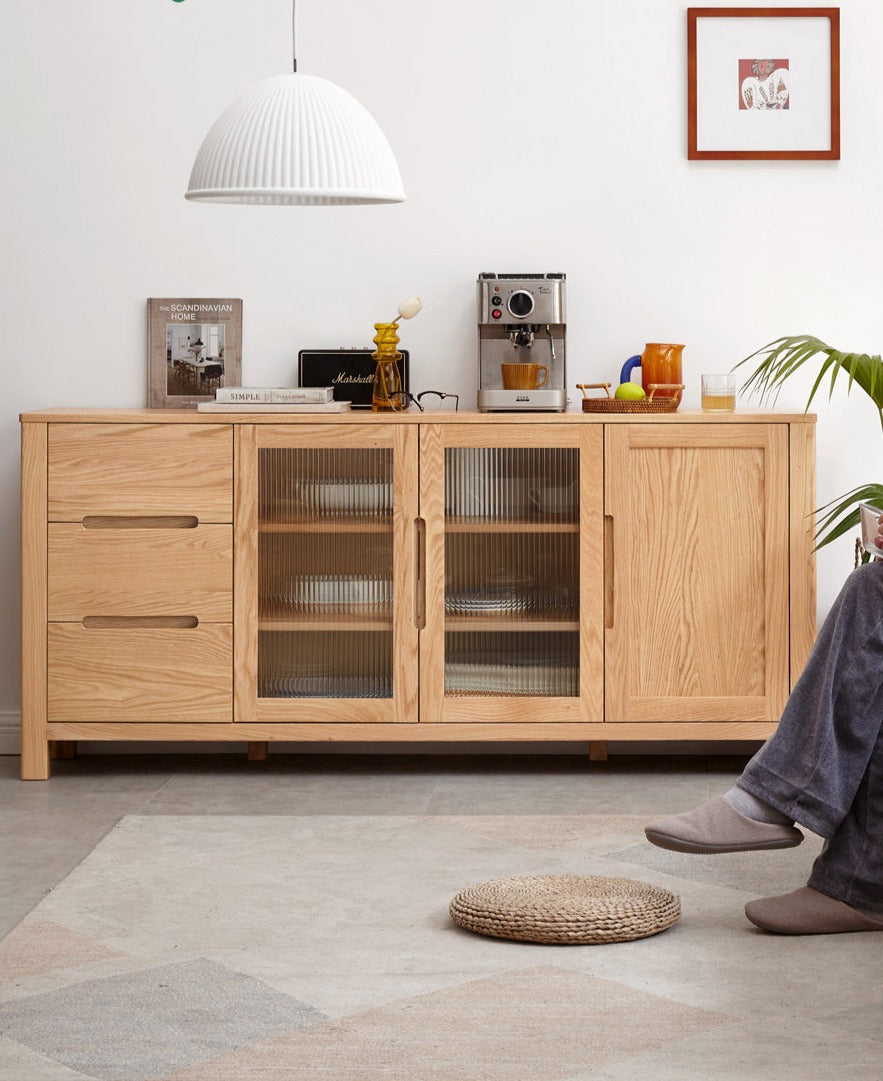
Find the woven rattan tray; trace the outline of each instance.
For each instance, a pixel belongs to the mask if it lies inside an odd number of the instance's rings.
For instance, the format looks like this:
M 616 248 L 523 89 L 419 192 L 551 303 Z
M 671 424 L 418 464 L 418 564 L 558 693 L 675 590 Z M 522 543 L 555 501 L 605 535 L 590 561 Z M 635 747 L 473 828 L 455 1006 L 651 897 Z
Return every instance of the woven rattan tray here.
M 582 408 L 584 412 L 625 413 L 649 414 L 675 412 L 679 404 L 679 396 L 655 398 L 655 393 L 660 390 L 681 392 L 684 388 L 684 384 L 650 384 L 648 397 L 640 400 L 622 400 L 614 398 L 610 392 L 611 383 L 598 383 L 594 384 L 575 384 L 583 393 Z M 586 391 L 592 389 L 604 389 L 607 397 L 590 398 L 586 395 Z

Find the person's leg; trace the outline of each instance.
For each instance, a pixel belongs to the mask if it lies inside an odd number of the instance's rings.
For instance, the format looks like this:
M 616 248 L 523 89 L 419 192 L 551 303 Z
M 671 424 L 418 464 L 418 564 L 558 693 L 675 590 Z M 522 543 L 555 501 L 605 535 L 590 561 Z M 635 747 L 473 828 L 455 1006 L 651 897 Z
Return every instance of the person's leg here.
M 828 840 L 814 864 L 808 885 L 816 890 L 883 919 L 883 732 L 880 733 L 866 772 L 849 812 Z
M 787 703 L 777 730 L 748 765 L 737 783 L 736 800 L 719 797 L 693 812 L 657 819 L 646 827 L 647 838 L 659 846 L 683 851 L 714 852 L 786 847 L 798 844 L 803 836 L 788 823 L 794 820 L 829 838 L 849 811 L 864 776 L 883 721 L 883 563 L 874 562 L 858 569 L 848 578 L 823 625 L 806 666 Z M 752 798 L 774 810 L 772 815 L 751 811 Z M 737 797 L 743 792 L 748 804 Z
M 883 931 L 883 760 L 883 732 L 878 737 L 866 771 L 849 811 L 827 841 L 821 854 L 816 860 L 807 886 L 780 897 L 761 898 L 746 905 L 745 912 L 750 921 L 765 930 L 788 934 L 840 933 L 862 931 Z
M 851 573 L 828 615 L 805 668 L 788 701 L 776 731 L 749 763 L 737 783 L 738 787 L 820 835 L 829 839 L 849 814 L 879 740 L 883 721 L 883 563 L 868 563 Z

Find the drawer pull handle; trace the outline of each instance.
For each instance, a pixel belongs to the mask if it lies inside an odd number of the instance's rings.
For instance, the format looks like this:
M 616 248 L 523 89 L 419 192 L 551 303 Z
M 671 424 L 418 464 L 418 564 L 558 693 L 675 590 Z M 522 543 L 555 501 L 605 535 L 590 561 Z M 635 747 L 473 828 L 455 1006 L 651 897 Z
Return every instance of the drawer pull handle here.
M 190 515 L 144 516 L 125 515 L 115 516 L 87 516 L 82 519 L 82 526 L 86 529 L 189 529 L 198 527 L 199 521 L 197 517 Z
M 190 615 L 123 616 L 103 615 L 86 616 L 81 620 L 83 628 L 130 629 L 161 628 L 166 629 L 191 629 L 198 626 L 199 621 L 196 616 Z

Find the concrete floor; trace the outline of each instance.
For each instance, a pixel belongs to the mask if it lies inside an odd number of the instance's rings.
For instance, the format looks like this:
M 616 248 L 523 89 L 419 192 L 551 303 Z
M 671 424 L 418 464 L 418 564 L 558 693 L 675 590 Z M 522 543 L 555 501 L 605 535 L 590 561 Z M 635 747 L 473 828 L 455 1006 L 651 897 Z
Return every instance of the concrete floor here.
M 740 909 L 750 897 L 786 892 L 803 883 L 822 842 L 811 834 L 793 851 L 700 857 L 664 852 L 645 842 L 641 826 L 654 815 L 687 810 L 732 786 L 747 757 L 619 756 L 597 763 L 582 755 L 278 753 L 263 763 L 248 763 L 242 753 L 91 755 L 54 763 L 51 782 L 20 782 L 17 757 L 0 758 L 0 1017 L 0 1077 L 14 1081 L 312 1081 L 325 1076 L 340 1081 L 707 1081 L 828 1081 L 832 1077 L 881 1077 L 883 935 L 775 936 L 753 930 Z M 608 947 L 565 947 L 507 943 L 459 931 L 446 915 L 450 896 L 470 882 L 522 873 L 589 873 L 655 881 L 681 896 L 682 919 L 663 935 Z M 167 1010 L 169 995 L 187 1006 Z
M 755 930 L 741 912 L 747 899 L 791 890 L 804 882 L 822 841 L 810 833 L 795 850 L 701 857 L 665 852 L 646 843 L 641 826 L 654 815 L 686 810 L 732 786 L 745 757 L 617 756 L 598 764 L 583 756 L 280 754 L 249 764 L 243 754 L 91 755 L 54 763 L 50 782 L 19 782 L 17 758 L 0 758 L 0 997 L 0 1078 L 16 1081 L 312 1081 L 636 1081 L 829 1081 L 834 1077 L 881 1078 L 883 935 L 775 936 Z M 561 873 L 621 876 L 659 884 L 681 897 L 682 917 L 674 927 L 649 939 L 598 947 L 538 946 L 470 935 L 451 924 L 446 905 L 457 890 L 490 877 Z

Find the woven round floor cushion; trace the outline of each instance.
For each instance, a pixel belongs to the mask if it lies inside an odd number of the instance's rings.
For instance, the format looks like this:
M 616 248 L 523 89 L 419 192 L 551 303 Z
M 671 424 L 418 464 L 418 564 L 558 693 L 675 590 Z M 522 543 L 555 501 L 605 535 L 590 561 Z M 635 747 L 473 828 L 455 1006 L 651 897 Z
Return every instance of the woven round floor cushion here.
M 660 933 L 674 924 L 680 916 L 680 898 L 663 888 L 642 882 L 622 878 L 558 875 L 521 877 L 494 880 L 467 887 L 456 895 L 450 905 L 450 914 L 455 923 L 468 930 L 489 936 L 537 943 L 594 944 L 628 941 Z

